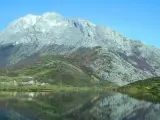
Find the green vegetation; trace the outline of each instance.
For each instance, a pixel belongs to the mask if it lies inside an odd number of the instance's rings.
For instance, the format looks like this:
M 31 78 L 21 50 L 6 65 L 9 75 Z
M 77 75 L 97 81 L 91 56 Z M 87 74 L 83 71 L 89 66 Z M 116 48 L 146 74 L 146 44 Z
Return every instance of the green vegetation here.
M 72 60 L 65 56 L 55 55 L 49 55 L 47 56 L 43 56 L 36 58 L 38 59 L 31 60 L 23 60 L 18 63 L 12 67 L 11 67 L 7 69 L 1 70 L 0 75 L 0 90 L 3 91 L 45 91 L 68 90 L 90 90 L 96 89 L 99 90 L 103 90 L 106 88 L 115 86 L 113 83 L 106 81 L 101 80 L 98 76 L 95 75 L 90 67 L 86 66 L 81 66 L 77 63 L 76 65 L 76 61 L 72 62 Z M 26 62 L 31 61 L 31 64 Z
M 133 97 L 140 99 L 142 99 L 155 102 L 160 102 L 160 77 L 154 77 L 156 78 L 151 78 L 144 80 L 137 81 L 133 83 L 131 83 L 125 86 L 119 88 L 118 90 L 121 92 L 126 93 Z
M 48 84 L 50 85 L 42 85 L 44 86 L 38 85 L 25 85 L 21 86 L 11 85 L 1 85 L 0 87 L 0 91 L 6 91 L 10 92 L 14 91 L 21 92 L 52 92 L 52 91 L 56 92 L 61 91 L 100 91 L 98 92 L 103 91 L 107 91 L 111 89 L 104 87 L 95 87 L 97 86 L 87 87 L 88 86 L 84 87 L 77 87 L 66 85 L 67 86 L 61 85 L 52 85 Z

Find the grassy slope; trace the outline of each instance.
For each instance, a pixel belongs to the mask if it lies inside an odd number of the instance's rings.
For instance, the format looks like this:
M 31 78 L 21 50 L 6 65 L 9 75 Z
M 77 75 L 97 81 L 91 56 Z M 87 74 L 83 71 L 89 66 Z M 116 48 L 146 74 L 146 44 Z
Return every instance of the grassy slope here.
M 21 61 L 16 65 L 15 65 L 11 68 L 5 70 L 1 70 L 0 75 L 1 86 L 1 90 L 6 90 L 5 88 L 10 89 L 8 88 L 18 89 L 13 85 L 13 81 L 19 82 L 36 81 L 40 83 L 49 83 L 49 85 L 47 85 L 47 88 L 52 89 L 53 89 L 53 85 L 61 86 L 72 86 L 76 87 L 99 86 L 112 86 L 113 84 L 109 82 L 101 82 L 102 80 L 95 75 L 90 73 L 90 69 L 89 71 L 86 67 L 79 67 L 77 63 L 77 66 L 74 60 L 74 62 L 64 56 L 56 55 L 47 55 L 49 56 L 44 56 L 35 58 L 31 58 L 27 60 L 23 60 Z M 17 87 L 20 91 L 25 88 L 27 90 L 28 87 L 32 92 L 31 88 L 32 89 L 37 89 L 40 87 L 35 85 L 36 86 L 23 86 Z M 39 89 L 46 89 L 44 86 Z M 66 88 L 62 89 L 62 87 L 60 88 L 63 90 Z
M 128 93 L 130 96 L 135 97 L 139 99 L 142 99 L 154 102 L 160 102 L 160 77 L 154 77 L 156 78 L 151 78 L 144 80 L 137 81 L 133 83 L 131 83 L 127 85 L 120 88 L 119 87 L 119 91 L 126 93 Z

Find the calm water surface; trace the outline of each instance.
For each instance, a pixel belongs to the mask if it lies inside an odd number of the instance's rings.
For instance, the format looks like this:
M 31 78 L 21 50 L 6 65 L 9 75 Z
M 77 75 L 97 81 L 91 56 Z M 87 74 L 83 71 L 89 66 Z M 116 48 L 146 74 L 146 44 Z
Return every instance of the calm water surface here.
M 160 120 L 160 104 L 157 102 L 155 103 L 143 100 L 139 100 L 134 98 L 129 97 L 128 95 L 124 95 L 119 93 L 102 93 L 80 92 L 73 92 L 43 93 L 11 93 L 1 92 L 0 95 L 0 120 Z

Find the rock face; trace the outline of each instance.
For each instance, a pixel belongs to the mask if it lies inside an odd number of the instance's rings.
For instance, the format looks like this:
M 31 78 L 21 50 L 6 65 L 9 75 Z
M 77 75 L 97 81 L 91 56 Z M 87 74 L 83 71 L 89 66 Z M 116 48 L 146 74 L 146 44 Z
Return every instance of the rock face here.
M 121 34 L 106 27 L 96 25 L 86 20 L 78 19 L 68 19 L 56 13 L 46 13 L 40 16 L 38 15 L 29 15 L 22 17 L 8 25 L 4 30 L 0 32 L 0 66 L 3 67 L 10 65 L 19 61 L 20 60 L 36 54 L 40 55 L 45 54 L 62 54 L 76 57 L 81 58 L 86 58 L 80 61 L 85 63 L 84 65 L 93 69 L 93 70 L 97 75 L 105 80 L 118 83 L 119 85 L 123 85 L 140 79 L 143 79 L 155 76 L 160 76 L 160 49 L 150 46 L 146 45 L 139 41 L 129 39 L 121 35 Z M 93 57 L 95 59 L 89 59 Z

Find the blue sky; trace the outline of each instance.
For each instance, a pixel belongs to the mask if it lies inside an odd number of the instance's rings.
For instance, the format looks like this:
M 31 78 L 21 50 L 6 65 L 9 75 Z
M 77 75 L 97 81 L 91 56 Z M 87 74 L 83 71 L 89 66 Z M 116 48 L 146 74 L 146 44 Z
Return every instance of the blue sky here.
M 12 21 L 22 16 L 29 14 L 41 14 L 45 12 L 56 12 L 61 14 L 66 17 L 77 17 L 81 18 L 86 19 L 96 24 L 100 25 L 104 25 L 109 27 L 119 32 L 127 37 L 135 39 L 140 40 L 148 44 L 154 45 L 160 47 L 160 39 L 159 35 L 160 31 L 160 1 L 158 0 L 1 0 L 0 3 L 0 17 L 1 15 L 0 24 L 0 30 L 2 30 L 8 24 Z

